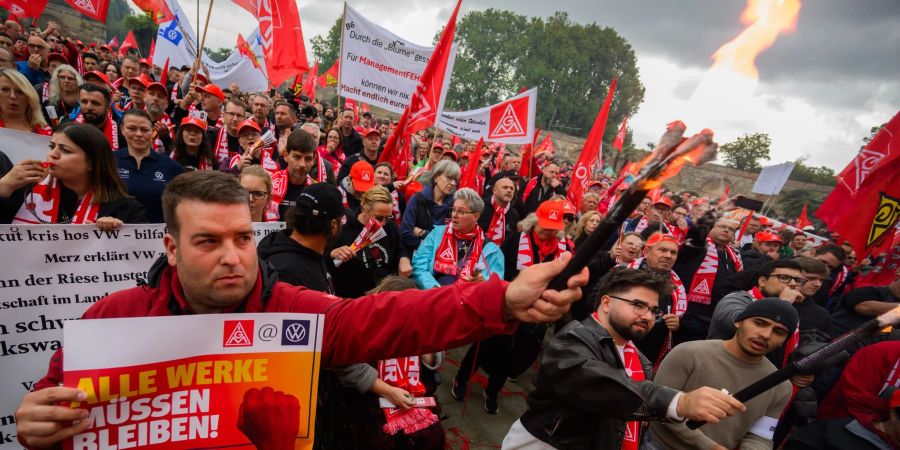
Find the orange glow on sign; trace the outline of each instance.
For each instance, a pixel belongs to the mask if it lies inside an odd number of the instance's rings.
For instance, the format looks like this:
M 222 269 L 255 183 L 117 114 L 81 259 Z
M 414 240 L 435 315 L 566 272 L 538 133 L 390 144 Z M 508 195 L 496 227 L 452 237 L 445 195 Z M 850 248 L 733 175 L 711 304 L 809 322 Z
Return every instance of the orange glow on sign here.
M 758 71 L 755 65 L 755 59 L 759 54 L 773 45 L 780 33 L 794 31 L 801 6 L 801 0 L 747 0 L 747 5 L 740 19 L 741 23 L 747 26 L 737 37 L 720 47 L 713 55 L 714 62 L 713 67 L 740 73 L 758 81 Z

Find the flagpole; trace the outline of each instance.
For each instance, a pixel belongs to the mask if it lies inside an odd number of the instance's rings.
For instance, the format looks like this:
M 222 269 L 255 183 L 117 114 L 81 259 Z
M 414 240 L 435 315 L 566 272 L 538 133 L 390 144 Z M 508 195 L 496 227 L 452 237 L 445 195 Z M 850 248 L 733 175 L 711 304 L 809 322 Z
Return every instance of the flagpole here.
M 210 0 L 210 2 L 207 15 L 203 33 L 202 38 L 199 45 L 199 49 L 197 55 L 197 61 L 202 63 L 202 51 L 205 46 L 205 41 L 207 36 L 208 28 L 210 20 L 212 9 L 213 11 L 214 0 Z
M 336 116 L 340 115 L 342 109 L 340 91 L 340 84 L 341 74 L 344 65 L 340 63 L 338 73 L 338 81 L 336 87 L 337 103 L 337 107 Z M 344 4 L 341 29 L 343 35 L 346 19 L 346 12 L 347 4 L 345 0 Z M 343 39 L 339 42 L 340 47 L 338 56 L 337 61 L 341 61 L 343 54 Z
M 196 2 L 196 17 L 197 29 L 199 29 L 200 23 L 200 1 L 198 0 Z M 198 40 L 197 42 L 197 52 L 198 58 L 201 53 L 200 44 Z

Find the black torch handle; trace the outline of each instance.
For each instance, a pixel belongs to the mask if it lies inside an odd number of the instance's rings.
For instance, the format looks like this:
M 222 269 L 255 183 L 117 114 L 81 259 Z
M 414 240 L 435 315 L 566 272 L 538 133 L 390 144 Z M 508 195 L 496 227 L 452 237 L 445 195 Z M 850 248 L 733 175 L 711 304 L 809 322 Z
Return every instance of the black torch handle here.
M 739 401 L 744 403 L 798 374 L 800 370 L 795 363 L 791 363 L 780 369 L 755 382 L 734 394 L 733 397 Z M 706 424 L 706 421 L 689 420 L 686 425 L 690 429 L 696 429 Z

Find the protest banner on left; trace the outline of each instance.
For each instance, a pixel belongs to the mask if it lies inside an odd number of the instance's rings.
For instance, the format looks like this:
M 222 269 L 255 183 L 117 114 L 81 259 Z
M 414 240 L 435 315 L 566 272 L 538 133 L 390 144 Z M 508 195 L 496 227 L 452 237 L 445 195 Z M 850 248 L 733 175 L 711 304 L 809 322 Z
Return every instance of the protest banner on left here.
M 89 411 L 90 427 L 65 443 L 64 449 L 93 450 L 105 448 L 221 448 L 247 446 L 277 450 L 312 449 L 318 376 L 324 316 L 307 314 L 253 313 L 82 320 L 66 324 L 64 386 L 78 388 L 87 393 L 87 400 L 70 405 Z
M 0 254 L 4 257 L 0 286 L 0 412 L 0 450 L 22 448 L 15 444 L 15 426 L 14 413 L 22 398 L 46 372 L 51 355 L 61 346 L 64 323 L 81 317 L 85 310 L 109 293 L 135 286 L 138 279 L 144 279 L 152 264 L 163 253 L 162 238 L 165 232 L 164 224 L 124 225 L 117 231 L 103 232 L 93 225 L 0 225 Z M 268 234 L 284 227 L 283 223 L 254 223 L 256 241 Z

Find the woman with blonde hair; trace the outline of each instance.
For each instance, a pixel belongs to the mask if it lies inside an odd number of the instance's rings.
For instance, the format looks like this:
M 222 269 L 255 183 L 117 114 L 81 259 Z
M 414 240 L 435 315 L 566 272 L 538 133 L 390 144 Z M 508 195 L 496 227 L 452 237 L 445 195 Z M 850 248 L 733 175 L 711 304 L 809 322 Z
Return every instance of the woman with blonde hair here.
M 52 130 L 48 127 L 41 111 L 40 102 L 37 93 L 27 79 L 17 71 L 10 69 L 2 69 L 0 73 L 0 128 L 7 128 L 49 136 Z
M 335 242 L 335 248 L 346 247 L 355 253 L 354 257 L 340 263 L 334 273 L 336 295 L 347 298 L 353 298 L 364 295 L 366 291 L 373 288 L 386 276 L 398 274 L 408 278 L 412 271 L 410 259 L 402 244 L 398 227 L 393 218 L 393 198 L 384 186 L 375 185 L 361 195 L 359 212 L 354 216 L 347 216 L 347 223 L 342 226 L 340 233 Z M 350 247 L 371 221 L 377 222 L 386 232 L 386 236 L 362 249 L 354 249 Z
M 79 106 L 79 88 L 83 82 L 82 77 L 74 67 L 66 64 L 61 64 L 54 70 L 49 83 L 49 92 L 43 110 L 44 116 L 48 123 L 54 123 L 54 120 L 61 120 L 65 118 Z M 48 110 L 52 107 L 52 113 Z
M 279 220 L 278 211 L 278 204 L 272 200 L 271 196 L 272 190 L 272 182 L 270 174 L 260 165 L 251 165 L 244 168 L 239 175 L 239 183 L 249 192 L 249 204 L 252 222 L 276 222 Z
M 601 222 L 603 217 L 598 211 L 591 211 L 585 212 L 575 226 L 574 231 L 574 244 L 575 248 L 578 248 L 590 234 L 594 232 Z

